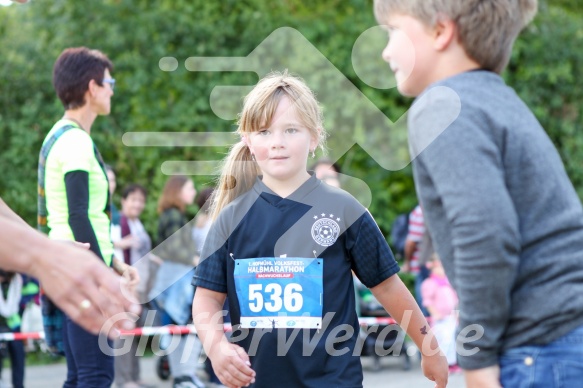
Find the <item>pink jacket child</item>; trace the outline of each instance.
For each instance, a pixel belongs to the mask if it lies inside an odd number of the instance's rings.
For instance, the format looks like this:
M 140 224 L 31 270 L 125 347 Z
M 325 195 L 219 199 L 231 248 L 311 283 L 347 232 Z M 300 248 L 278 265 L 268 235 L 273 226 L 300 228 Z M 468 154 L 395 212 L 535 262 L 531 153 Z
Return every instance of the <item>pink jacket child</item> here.
M 456 293 L 447 278 L 439 258 L 434 254 L 427 266 L 431 266 L 431 275 L 422 284 L 421 289 L 423 304 L 429 312 L 431 317 L 432 326 L 438 342 L 446 356 L 450 367 L 450 371 L 458 371 L 455 347 L 455 336 L 457 324 L 457 320 L 455 310 L 458 304 L 458 298 Z

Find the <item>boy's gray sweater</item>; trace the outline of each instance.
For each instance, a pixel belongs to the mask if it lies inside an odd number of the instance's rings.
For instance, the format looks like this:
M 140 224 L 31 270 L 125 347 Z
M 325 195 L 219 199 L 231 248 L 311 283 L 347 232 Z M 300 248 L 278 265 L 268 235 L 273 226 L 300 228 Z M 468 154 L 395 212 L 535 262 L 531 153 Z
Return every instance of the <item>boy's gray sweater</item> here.
M 465 369 L 478 369 L 497 364 L 500 353 L 517 346 L 546 344 L 583 325 L 583 212 L 581 203 L 566 173 L 558 152 L 532 113 L 511 88 L 507 87 L 498 75 L 487 71 L 470 71 L 444 80 L 430 86 L 415 102 L 409 113 L 409 134 L 412 155 L 419 155 L 413 160 L 415 182 L 426 220 L 437 252 L 460 299 L 460 331 L 474 324 L 484 327 L 482 337 L 465 345 L 466 352 L 458 348 L 459 365 Z M 464 354 L 474 346 L 481 349 L 473 355 Z M 477 333 L 469 332 L 465 338 Z

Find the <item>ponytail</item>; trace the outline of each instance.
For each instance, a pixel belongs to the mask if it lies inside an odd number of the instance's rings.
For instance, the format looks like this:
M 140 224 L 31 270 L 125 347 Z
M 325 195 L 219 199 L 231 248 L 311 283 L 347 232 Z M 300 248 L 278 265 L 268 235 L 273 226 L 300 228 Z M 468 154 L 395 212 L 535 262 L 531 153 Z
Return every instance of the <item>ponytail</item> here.
M 223 208 L 224 208 L 237 197 L 251 189 L 257 176 L 260 175 L 260 170 L 257 164 L 253 159 L 250 151 L 248 147 L 244 142 L 240 141 L 231 147 L 228 155 L 225 159 L 222 166 L 217 188 L 213 193 L 211 201 L 210 214 L 212 220 L 216 219 Z

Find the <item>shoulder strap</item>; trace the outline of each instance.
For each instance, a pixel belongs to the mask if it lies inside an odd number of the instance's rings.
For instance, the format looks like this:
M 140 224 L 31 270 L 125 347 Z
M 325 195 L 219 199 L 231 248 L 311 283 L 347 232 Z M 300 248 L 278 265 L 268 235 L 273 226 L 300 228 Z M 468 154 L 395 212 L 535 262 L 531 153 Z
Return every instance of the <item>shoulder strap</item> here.
M 45 175 L 46 161 L 50 151 L 59 137 L 69 130 L 78 127 L 68 124 L 56 130 L 50 138 L 42 146 L 39 157 L 38 170 L 38 185 L 37 196 L 38 200 L 37 217 L 37 229 L 47 235 L 49 231 L 47 224 L 47 215 L 45 189 Z
M 102 171 L 105 176 L 106 180 L 108 180 L 107 173 L 104 161 L 100 153 L 95 144 L 94 142 L 93 144 L 93 148 L 95 157 Z M 106 213 L 110 220 L 112 219 L 111 214 L 111 203 L 112 199 L 109 190 L 107 192 L 107 196 L 106 205 L 104 211 Z

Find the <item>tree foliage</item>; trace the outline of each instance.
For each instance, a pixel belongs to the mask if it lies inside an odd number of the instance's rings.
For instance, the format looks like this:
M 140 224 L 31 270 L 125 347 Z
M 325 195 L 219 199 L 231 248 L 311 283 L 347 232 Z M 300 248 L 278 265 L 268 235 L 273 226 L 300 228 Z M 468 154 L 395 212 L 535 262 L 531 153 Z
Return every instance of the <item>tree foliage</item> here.
M 255 73 L 229 71 L 212 73 L 192 72 L 185 69 L 184 62 L 188 57 L 245 57 L 276 29 L 282 27 L 294 27 L 394 122 L 405 113 L 412 101 L 400 97 L 395 89 L 384 90 L 371 88 L 357 76 L 351 61 L 353 44 L 363 32 L 375 25 L 371 1 L 353 0 L 334 0 L 323 2 L 244 0 L 228 0 L 216 2 L 185 0 L 110 0 L 81 2 L 67 1 L 32 0 L 27 4 L 0 8 L 0 46 L 3 60 L 0 69 L 0 162 L 3 172 L 0 176 L 0 196 L 29 222 L 34 225 L 36 206 L 36 165 L 42 139 L 63 112 L 51 86 L 52 65 L 63 48 L 83 45 L 102 50 L 113 60 L 115 67 L 113 74 L 117 81 L 111 116 L 96 119 L 91 132 L 104 157 L 117 170 L 119 186 L 135 181 L 148 187 L 151 196 L 144 217 L 148 229 L 153 232 L 155 223 L 155 203 L 167 177 L 160 170 L 164 161 L 220 160 L 227 147 L 129 147 L 121 140 L 126 132 L 221 132 L 235 130 L 234 121 L 221 119 L 212 112 L 208 98 L 216 85 L 252 85 L 258 80 Z M 581 134 L 581 108 L 583 80 L 577 76 L 583 62 L 583 28 L 581 22 L 582 6 L 565 0 L 559 5 L 543 4 L 535 23 L 519 38 L 506 78 L 533 110 L 557 146 L 579 193 L 583 197 L 583 172 L 579 167 L 583 159 L 583 138 Z M 356 144 L 339 159 L 344 173 L 361 179 L 367 183 L 373 195 L 370 209 L 386 234 L 396 214 L 411 210 L 416 202 L 410 165 L 394 172 L 383 169 Z M 175 71 L 160 71 L 159 62 L 162 57 L 175 57 L 180 65 Z M 194 176 L 198 188 L 212 183 L 213 175 Z M 346 104 L 339 107 L 348 120 L 356 107 Z M 366 136 L 366 123 L 353 123 L 363 129 Z

